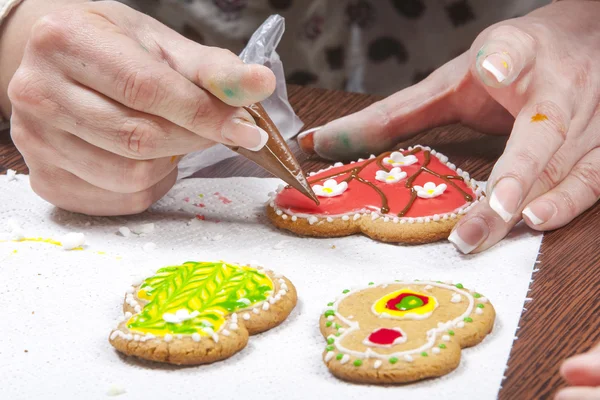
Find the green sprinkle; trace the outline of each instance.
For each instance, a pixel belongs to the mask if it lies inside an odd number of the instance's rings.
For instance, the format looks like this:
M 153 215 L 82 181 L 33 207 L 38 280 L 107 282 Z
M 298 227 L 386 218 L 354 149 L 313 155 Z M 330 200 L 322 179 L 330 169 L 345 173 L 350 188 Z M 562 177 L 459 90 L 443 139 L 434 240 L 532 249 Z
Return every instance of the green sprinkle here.
M 396 357 L 392 357 L 387 360 L 391 363 L 389 364 L 394 364 L 398 362 L 398 358 Z
M 199 198 L 203 198 L 205 196 L 203 194 L 199 194 L 198 196 Z
M 362 363 L 362 360 L 358 359 L 356 360 L 355 360 L 353 364 L 354 364 L 354 366 L 358 367 L 362 365 L 363 361 Z
M 479 308 L 484 308 L 484 304 L 481 304 L 481 303 L 476 306 Z
M 474 298 L 478 298 L 482 297 L 481 294 L 477 293 L 474 293 L 473 296 Z
M 336 332 L 334 335 L 334 336 L 338 337 L 342 334 L 340 332 Z
M 327 321 L 326 323 L 326 327 L 330 327 L 332 324 L 332 322 L 331 321 Z
M 327 339 L 327 343 L 330 345 L 334 343 L 335 339 L 330 337 L 330 338 Z
M 336 360 L 341 360 L 343 358 L 343 354 L 341 353 L 340 353 L 336 356 Z
M 223 90 L 223 92 L 226 96 L 230 98 L 234 96 L 235 94 L 233 90 L 228 88 L 227 88 Z
M 333 310 L 327 310 L 326 312 L 325 310 L 324 316 L 326 317 L 333 316 L 335 315 L 335 311 Z
M 339 330 L 341 327 L 342 326 L 337 323 L 335 323 L 334 328 Z
M 439 348 L 442 349 L 446 349 L 446 345 L 442 343 L 443 344 L 439 344 Z
M 454 336 L 455 334 L 456 333 L 452 330 L 449 330 L 448 333 L 450 336 Z
M 369 282 L 368 285 L 374 285 L 374 282 Z
M 345 294 L 351 291 L 349 289 L 345 289 L 345 291 L 344 289 L 342 293 Z
M 328 302 L 330 303 L 327 303 L 328 308 L 329 307 L 333 306 L 334 303 L 332 302 Z
M 328 351 L 332 351 L 334 350 L 334 346 L 330 345 L 328 345 L 327 347 L 326 345 L 326 350 Z
M 465 287 L 460 283 L 456 284 L 455 287 L 459 289 L 463 289 Z
M 465 317 L 464 320 L 466 322 L 473 322 L 473 319 L 469 317 Z
M 424 351 L 424 352 L 421 353 L 421 356 L 426 357 L 428 356 L 428 353 Z
M 436 281 L 436 283 L 440 284 L 444 283 L 441 281 Z

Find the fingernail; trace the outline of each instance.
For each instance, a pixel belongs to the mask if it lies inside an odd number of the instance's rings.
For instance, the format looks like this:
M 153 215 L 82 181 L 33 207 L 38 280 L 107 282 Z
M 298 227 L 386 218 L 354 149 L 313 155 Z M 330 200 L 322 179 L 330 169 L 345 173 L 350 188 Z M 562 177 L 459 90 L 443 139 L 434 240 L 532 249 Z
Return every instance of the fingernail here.
M 481 68 L 486 72 L 481 71 L 484 78 L 490 75 L 495 79 L 497 83 L 502 83 L 507 79 L 510 69 L 510 58 L 507 54 L 501 53 L 492 53 L 485 58 L 481 64 Z
M 521 184 L 515 179 L 510 177 L 506 177 L 498 181 L 494 187 L 489 200 L 489 205 L 505 222 L 509 222 L 517 211 L 521 203 L 522 193 Z
M 247 149 L 253 151 L 257 151 L 263 148 L 266 144 L 269 138 L 267 132 L 256 125 L 238 117 L 235 117 L 230 120 L 230 123 L 224 124 L 222 132 L 222 137 L 233 144 Z
M 523 210 L 522 214 L 528 218 L 534 225 L 539 225 L 544 223 L 550 220 L 554 215 L 556 213 L 556 209 L 554 205 L 547 201 L 541 200 L 533 203 L 528 206 Z
M 487 237 L 489 234 L 489 229 L 485 221 L 479 217 L 473 217 L 453 230 L 448 239 L 456 248 L 464 254 L 468 254 L 478 247 Z
M 301 150 L 308 155 L 312 155 L 316 154 L 314 147 L 314 134 L 317 129 L 313 129 L 300 133 L 297 137 L 297 141 Z

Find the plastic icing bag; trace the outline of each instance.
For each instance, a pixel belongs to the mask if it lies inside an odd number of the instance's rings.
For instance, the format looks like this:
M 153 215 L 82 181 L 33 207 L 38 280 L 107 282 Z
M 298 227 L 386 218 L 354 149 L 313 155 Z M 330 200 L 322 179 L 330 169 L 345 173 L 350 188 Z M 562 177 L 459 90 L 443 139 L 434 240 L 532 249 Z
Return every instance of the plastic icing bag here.
M 276 89 L 272 95 L 261 103 L 285 139 L 289 139 L 296 135 L 304 125 L 295 113 L 288 101 L 283 65 L 276 51 L 277 46 L 285 30 L 285 19 L 278 15 L 272 15 L 257 29 L 240 55 L 241 59 L 246 63 L 261 64 L 270 68 L 276 76 Z M 221 145 L 216 145 L 208 149 L 188 154 L 179 163 L 178 180 L 190 176 L 199 170 L 223 160 L 237 155 L 238 154 Z

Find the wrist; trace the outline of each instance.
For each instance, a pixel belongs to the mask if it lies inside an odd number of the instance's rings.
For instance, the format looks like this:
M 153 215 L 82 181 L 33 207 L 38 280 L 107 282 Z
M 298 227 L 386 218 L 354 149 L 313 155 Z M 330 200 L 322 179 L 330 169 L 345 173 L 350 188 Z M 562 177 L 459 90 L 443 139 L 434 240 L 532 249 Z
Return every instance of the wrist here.
M 29 38 L 30 29 L 38 19 L 51 12 L 68 5 L 85 3 L 89 0 L 22 0 L 5 18 L 1 23 L 0 28 L 0 110 L 4 117 L 9 117 L 11 108 L 10 103 L 6 94 L 8 85 L 11 79 L 21 62 L 26 44 Z

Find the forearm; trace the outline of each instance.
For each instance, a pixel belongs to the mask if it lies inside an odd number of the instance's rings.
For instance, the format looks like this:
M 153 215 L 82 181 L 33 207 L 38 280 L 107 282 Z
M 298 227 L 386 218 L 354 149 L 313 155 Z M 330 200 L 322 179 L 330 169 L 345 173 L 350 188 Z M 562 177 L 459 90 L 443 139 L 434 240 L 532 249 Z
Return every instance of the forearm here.
M 29 33 L 34 23 L 41 17 L 55 10 L 70 4 L 84 3 L 89 0 L 23 0 L 15 9 L 14 8 L 2 23 L 0 31 L 0 110 L 3 117 L 8 118 L 11 113 L 11 107 L 10 102 L 7 96 L 7 89 L 11 79 L 21 62 L 25 46 L 29 38 Z

